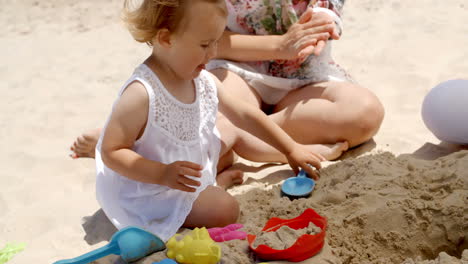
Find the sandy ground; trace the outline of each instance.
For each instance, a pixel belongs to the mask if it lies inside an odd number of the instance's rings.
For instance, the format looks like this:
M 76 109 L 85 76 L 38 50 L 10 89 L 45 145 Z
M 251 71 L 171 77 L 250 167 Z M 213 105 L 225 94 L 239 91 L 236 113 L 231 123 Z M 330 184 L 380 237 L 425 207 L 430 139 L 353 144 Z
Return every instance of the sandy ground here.
M 280 197 L 277 185 L 292 174 L 287 166 L 272 166 L 245 162 L 237 165 L 247 171 L 244 184 L 231 190 L 239 199 L 243 212 L 239 222 L 243 223 L 247 232 L 256 233 L 272 215 L 287 218 L 295 217 L 306 208 L 313 208 L 328 219 L 327 244 L 319 255 L 305 263 L 400 263 L 407 259 L 405 263 L 468 263 L 467 241 L 468 229 L 468 152 L 438 141 L 425 127 L 420 116 L 421 104 L 426 93 L 437 84 L 448 79 L 468 78 L 468 27 L 465 21 L 468 14 L 468 4 L 462 0 L 421 0 L 409 1 L 387 0 L 354 0 L 346 2 L 344 35 L 334 45 L 334 57 L 364 86 L 376 93 L 385 106 L 386 116 L 381 129 L 372 142 L 347 153 L 343 159 L 329 164 L 323 171 L 323 176 L 311 198 L 291 202 Z M 77 256 L 104 245 L 115 230 L 104 216 L 95 199 L 94 188 L 94 162 L 90 159 L 70 160 L 68 147 L 77 135 L 87 129 L 102 126 L 117 92 L 137 64 L 143 60 L 150 50 L 144 45 L 134 42 L 119 20 L 121 1 L 36 1 L 32 0 L 14 1 L 0 0 L 0 39 L 1 117 L 0 170 L 0 247 L 9 242 L 27 242 L 27 248 L 8 263 L 51 263 L 56 260 Z M 255 259 L 248 254 L 246 241 L 223 243 L 223 263 L 251 263 Z M 160 252 L 139 263 L 150 263 L 162 257 Z M 98 263 L 120 263 L 115 258 L 107 257 Z

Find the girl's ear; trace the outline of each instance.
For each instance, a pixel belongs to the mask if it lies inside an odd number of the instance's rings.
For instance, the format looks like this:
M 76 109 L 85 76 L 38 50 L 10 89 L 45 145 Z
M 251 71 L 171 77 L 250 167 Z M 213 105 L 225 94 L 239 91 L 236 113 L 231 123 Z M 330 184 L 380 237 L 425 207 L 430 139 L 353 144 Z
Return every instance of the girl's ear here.
M 172 46 L 172 35 L 170 31 L 168 29 L 164 28 L 159 30 L 158 31 L 155 37 L 154 38 L 153 43 L 158 43 L 160 46 L 168 48 Z

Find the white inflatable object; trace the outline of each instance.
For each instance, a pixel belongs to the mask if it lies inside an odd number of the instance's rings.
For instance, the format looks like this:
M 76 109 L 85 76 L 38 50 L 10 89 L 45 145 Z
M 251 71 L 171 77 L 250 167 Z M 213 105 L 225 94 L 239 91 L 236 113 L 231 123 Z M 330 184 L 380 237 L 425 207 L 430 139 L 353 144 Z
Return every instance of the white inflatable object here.
M 430 131 L 440 140 L 452 143 L 464 145 L 468 145 L 468 80 L 458 79 L 443 82 L 433 88 L 425 97 L 422 107 L 422 117 L 425 124 Z

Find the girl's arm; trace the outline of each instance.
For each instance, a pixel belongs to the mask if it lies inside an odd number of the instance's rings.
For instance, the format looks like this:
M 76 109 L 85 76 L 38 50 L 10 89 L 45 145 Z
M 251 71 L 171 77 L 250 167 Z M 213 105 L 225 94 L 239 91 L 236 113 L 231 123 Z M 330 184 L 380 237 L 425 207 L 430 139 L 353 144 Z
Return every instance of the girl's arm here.
M 225 92 L 220 81 L 213 76 L 218 88 L 219 110 L 229 118 L 235 125 L 256 136 L 277 149 L 287 157 L 289 163 L 296 174 L 299 172 L 298 167 L 302 167 L 307 173 L 317 179 L 317 174 L 309 165 L 309 164 L 319 169 L 321 161 L 326 160 L 321 156 L 309 151 L 301 145 L 295 142 L 288 134 L 269 118 L 259 109 L 251 105 L 236 99 Z
M 165 164 L 147 159 L 132 150 L 134 143 L 142 134 L 146 126 L 148 113 L 148 95 L 143 85 L 138 82 L 132 82 L 125 90 L 120 98 L 114 106 L 113 112 L 108 124 L 104 132 L 104 136 L 101 148 L 101 154 L 103 161 L 109 168 L 130 179 L 146 183 L 165 185 L 175 189 L 179 189 L 185 191 L 196 191 L 188 186 L 199 186 L 200 182 L 184 177 L 187 175 L 197 177 L 201 176 L 200 172 L 201 166 L 187 161 L 180 161 L 169 164 Z

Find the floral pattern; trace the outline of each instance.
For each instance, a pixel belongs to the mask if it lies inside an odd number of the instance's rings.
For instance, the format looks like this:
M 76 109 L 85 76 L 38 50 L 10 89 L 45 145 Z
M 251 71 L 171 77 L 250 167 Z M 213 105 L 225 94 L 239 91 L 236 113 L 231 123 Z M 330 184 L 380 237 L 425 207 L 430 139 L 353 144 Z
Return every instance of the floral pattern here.
M 320 7 L 330 9 L 340 18 L 345 0 L 226 0 L 230 14 L 235 14 L 233 19 L 237 25 L 233 25 L 228 22 L 228 28 L 233 31 L 240 33 L 255 35 L 281 35 L 287 32 L 290 26 L 295 23 L 302 14 L 306 11 L 308 7 Z M 286 78 L 290 78 L 307 79 L 312 77 L 309 73 L 310 65 L 306 65 L 313 61 L 313 54 L 304 63 L 300 63 L 299 60 L 277 60 L 266 62 L 253 62 L 248 63 L 255 68 L 260 69 L 259 71 L 272 76 Z M 334 64 L 332 60 L 328 63 Z

